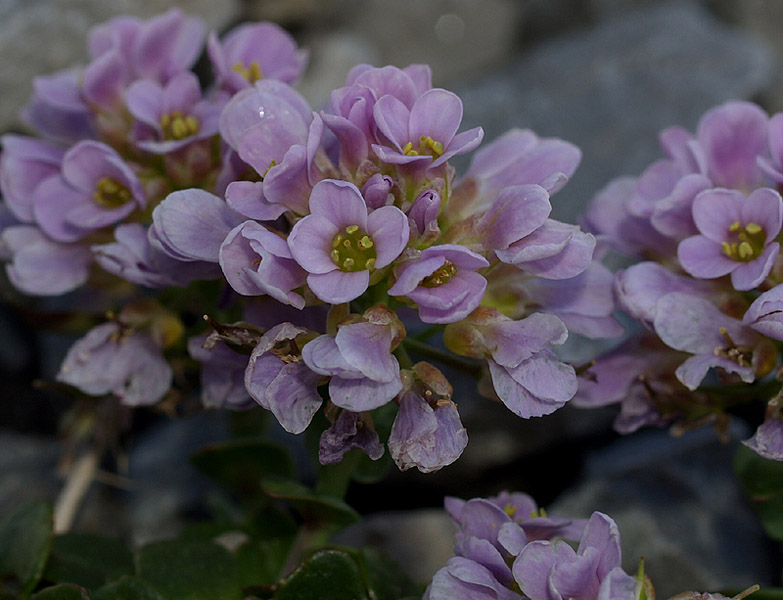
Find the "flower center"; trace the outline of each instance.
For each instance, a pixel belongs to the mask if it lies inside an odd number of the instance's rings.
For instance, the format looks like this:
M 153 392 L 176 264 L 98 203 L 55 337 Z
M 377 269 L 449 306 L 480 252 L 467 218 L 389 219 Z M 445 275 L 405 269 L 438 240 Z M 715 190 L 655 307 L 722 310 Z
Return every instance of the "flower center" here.
M 733 340 L 724 326 L 718 330 L 728 346 L 724 348 L 718 347 L 714 348 L 713 354 L 733 361 L 742 367 L 748 367 L 752 366 L 752 349 L 738 346 Z
M 436 141 L 430 136 L 421 136 L 419 142 L 418 150 L 414 149 L 412 142 L 408 142 L 403 148 L 403 153 L 411 156 L 430 155 L 436 158 L 440 157 L 444 152 L 443 143 Z
M 127 203 L 132 199 L 132 195 L 129 189 L 124 185 L 112 178 L 104 177 L 97 182 L 93 195 L 93 199 L 100 207 L 110 209 L 117 208 Z
M 252 60 L 247 66 L 241 62 L 236 62 L 231 69 L 237 72 L 245 78 L 248 82 L 252 84 L 264 77 L 258 61 Z
M 763 252 L 766 239 L 766 234 L 760 225 L 751 222 L 743 227 L 739 221 L 736 221 L 729 226 L 730 236 L 734 238 L 733 242 L 726 241 L 722 242 L 721 248 L 724 255 L 733 260 L 743 262 L 749 262 L 757 258 Z
M 454 264 L 447 260 L 443 265 L 429 276 L 422 280 L 421 285 L 426 288 L 434 288 L 446 284 L 457 272 L 457 268 Z
M 335 235 L 332 242 L 331 259 L 342 272 L 354 272 L 373 269 L 376 261 L 376 250 L 372 239 L 356 225 L 351 225 L 346 227 L 344 231 Z
M 173 140 L 178 141 L 192 136 L 198 133 L 200 129 L 200 124 L 197 118 L 191 115 L 184 115 L 178 111 L 165 114 L 160 117 L 160 124 L 163 132 L 164 140 Z

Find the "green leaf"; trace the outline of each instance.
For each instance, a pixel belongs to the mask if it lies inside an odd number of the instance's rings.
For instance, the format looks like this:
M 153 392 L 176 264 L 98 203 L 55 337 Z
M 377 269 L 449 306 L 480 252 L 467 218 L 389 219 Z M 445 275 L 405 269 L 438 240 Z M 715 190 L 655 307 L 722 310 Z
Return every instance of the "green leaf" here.
M 120 541 L 94 535 L 70 533 L 56 536 L 53 541 L 50 557 L 44 575 L 46 580 L 58 583 L 74 583 L 91 590 L 123 575 L 133 574 L 133 555 Z
M 363 452 L 357 464 L 352 479 L 363 484 L 371 484 L 379 482 L 385 478 L 393 464 L 390 454 L 386 452 L 377 460 L 373 460 Z
M 136 562 L 138 575 L 147 581 L 171 600 L 242 600 L 242 590 L 239 581 L 240 570 L 235 557 L 222 547 L 208 542 L 168 541 L 149 545 L 143 548 L 137 553 Z
M 370 600 L 398 600 L 406 596 L 414 596 L 421 597 L 424 590 L 418 588 L 397 563 L 376 550 L 368 548 L 358 552 L 358 562 L 369 593 Z
M 31 600 L 90 600 L 90 597 L 84 588 L 70 584 L 61 584 L 47 588 L 34 595 Z
M 292 458 L 286 450 L 267 441 L 256 439 L 225 442 L 208 446 L 191 456 L 191 461 L 197 469 L 220 484 L 225 486 L 242 498 L 259 493 L 259 484 L 262 479 L 272 476 L 281 477 L 295 477 L 295 470 Z
M 262 482 L 263 491 L 271 497 L 289 501 L 302 516 L 311 528 L 315 526 L 341 528 L 360 520 L 359 514 L 343 501 L 328 495 L 321 495 L 309 488 L 297 482 L 279 479 L 269 479 Z
M 768 536 L 774 540 L 783 541 L 783 493 L 767 500 L 757 503 L 756 508 L 763 527 Z
M 293 538 L 289 539 L 263 540 L 251 540 L 241 546 L 237 551 L 236 555 L 241 572 L 240 580 L 243 587 L 257 586 L 274 584 L 279 581 L 283 567 L 293 542 Z
M 20 599 L 27 599 L 41 577 L 51 548 L 53 524 L 53 514 L 51 506 L 41 501 L 21 506 L 0 524 L 0 584 L 6 579 L 14 579 L 17 585 L 15 589 Z
M 274 598 L 278 600 L 369 600 L 358 565 L 347 553 L 339 550 L 321 550 L 301 565 L 283 582 Z
M 131 576 L 125 576 L 100 588 L 93 596 L 92 600 L 166 600 L 155 588 L 145 581 L 137 577 Z

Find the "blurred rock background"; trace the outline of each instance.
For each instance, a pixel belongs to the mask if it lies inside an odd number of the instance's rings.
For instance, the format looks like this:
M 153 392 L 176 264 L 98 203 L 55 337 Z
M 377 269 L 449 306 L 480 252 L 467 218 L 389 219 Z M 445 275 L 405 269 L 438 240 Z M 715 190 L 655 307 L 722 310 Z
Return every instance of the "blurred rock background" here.
M 316 108 L 328 100 L 329 91 L 341 85 L 349 69 L 357 63 L 388 64 L 430 63 L 436 85 L 455 90 L 464 99 L 464 128 L 482 124 L 489 140 L 511 127 L 530 127 L 542 136 L 560 136 L 581 146 L 585 158 L 573 179 L 553 200 L 556 218 L 575 222 L 596 191 L 616 176 L 637 174 L 660 155 L 656 133 L 674 123 L 693 130 L 702 112 L 732 97 L 757 101 L 771 113 L 783 110 L 783 3 L 776 0 L 403 0 L 187 0 L 0 0 L 0 132 L 24 130 L 16 117 L 30 94 L 32 78 L 86 60 L 85 35 L 91 26 L 121 12 L 149 18 L 173 5 L 202 17 L 219 32 L 242 20 L 272 19 L 287 28 L 310 53 L 310 66 L 299 88 Z M 569 407 L 543 420 L 510 420 L 506 409 L 476 398 L 467 382 L 456 398 L 472 441 L 461 461 L 435 475 L 395 474 L 378 486 L 354 489 L 348 500 L 372 518 L 346 534 L 344 541 L 382 545 L 419 579 L 424 581 L 452 555 L 450 526 L 439 507 L 444 494 L 468 497 L 512 489 L 527 491 L 562 514 L 588 515 L 591 510 L 604 510 L 620 522 L 625 554 L 631 563 L 644 553 L 661 598 L 684 588 L 713 589 L 757 583 L 780 585 L 781 548 L 767 541 L 729 468 L 734 446 L 749 434 L 740 424 L 732 430 L 732 442 L 724 447 L 708 429 L 676 440 L 657 430 L 619 440 L 610 431 L 612 412 L 580 412 Z M 31 379 L 51 377 L 67 344 L 30 335 L 16 310 L 0 309 L 0 516 L 28 498 L 55 498 L 61 484 L 57 470 L 60 448 L 55 439 L 62 397 L 30 388 Z M 129 461 L 136 487 L 125 493 L 95 483 L 76 522 L 77 529 L 105 530 L 141 541 L 170 536 L 198 511 L 204 483 L 186 464 L 187 453 L 226 434 L 221 418 L 209 414 L 195 419 L 157 421 L 137 435 Z

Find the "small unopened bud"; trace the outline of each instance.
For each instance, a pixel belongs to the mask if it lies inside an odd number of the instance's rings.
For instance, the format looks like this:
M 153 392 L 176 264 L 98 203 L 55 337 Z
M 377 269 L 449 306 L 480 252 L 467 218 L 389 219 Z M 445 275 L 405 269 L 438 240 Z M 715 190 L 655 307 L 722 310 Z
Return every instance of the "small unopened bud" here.
M 376 173 L 369 178 L 362 188 L 361 192 L 365 200 L 367 206 L 371 209 L 377 209 L 391 203 L 389 198 L 391 189 L 394 183 L 393 179 L 389 176 Z
M 415 226 L 419 235 L 423 235 L 429 230 L 433 230 L 437 229 L 437 221 L 441 206 L 441 199 L 439 194 L 433 190 L 425 190 L 415 200 L 408 214 L 409 218 Z

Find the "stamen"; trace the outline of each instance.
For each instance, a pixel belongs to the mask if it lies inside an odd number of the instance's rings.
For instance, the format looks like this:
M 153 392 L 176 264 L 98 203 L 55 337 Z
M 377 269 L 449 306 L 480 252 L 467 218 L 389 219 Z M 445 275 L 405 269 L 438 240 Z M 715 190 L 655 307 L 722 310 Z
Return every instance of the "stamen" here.
M 441 286 L 448 282 L 457 272 L 457 268 L 454 264 L 447 260 L 442 266 L 429 276 L 422 280 L 421 285 L 426 288 L 432 288 Z
M 184 115 L 180 112 L 175 111 L 160 116 L 160 125 L 165 140 L 181 140 L 197 134 L 200 129 L 200 123 L 197 118 L 191 115 Z
M 344 233 L 338 233 L 332 240 L 332 249 L 330 253 L 330 258 L 339 269 L 344 272 L 355 272 L 374 268 L 376 257 L 376 252 L 372 238 L 357 225 L 350 225 L 344 228 Z
M 264 77 L 258 61 L 254 60 L 246 67 L 242 62 L 238 62 L 233 65 L 232 69 L 244 77 L 248 82 L 252 84 Z
M 97 182 L 93 195 L 94 202 L 103 208 L 111 209 L 120 207 L 128 202 L 132 199 L 132 194 L 128 188 L 114 179 L 108 177 L 104 177 Z
M 734 221 L 729 227 L 729 231 L 732 232 L 738 231 L 741 227 L 741 225 L 739 221 Z

